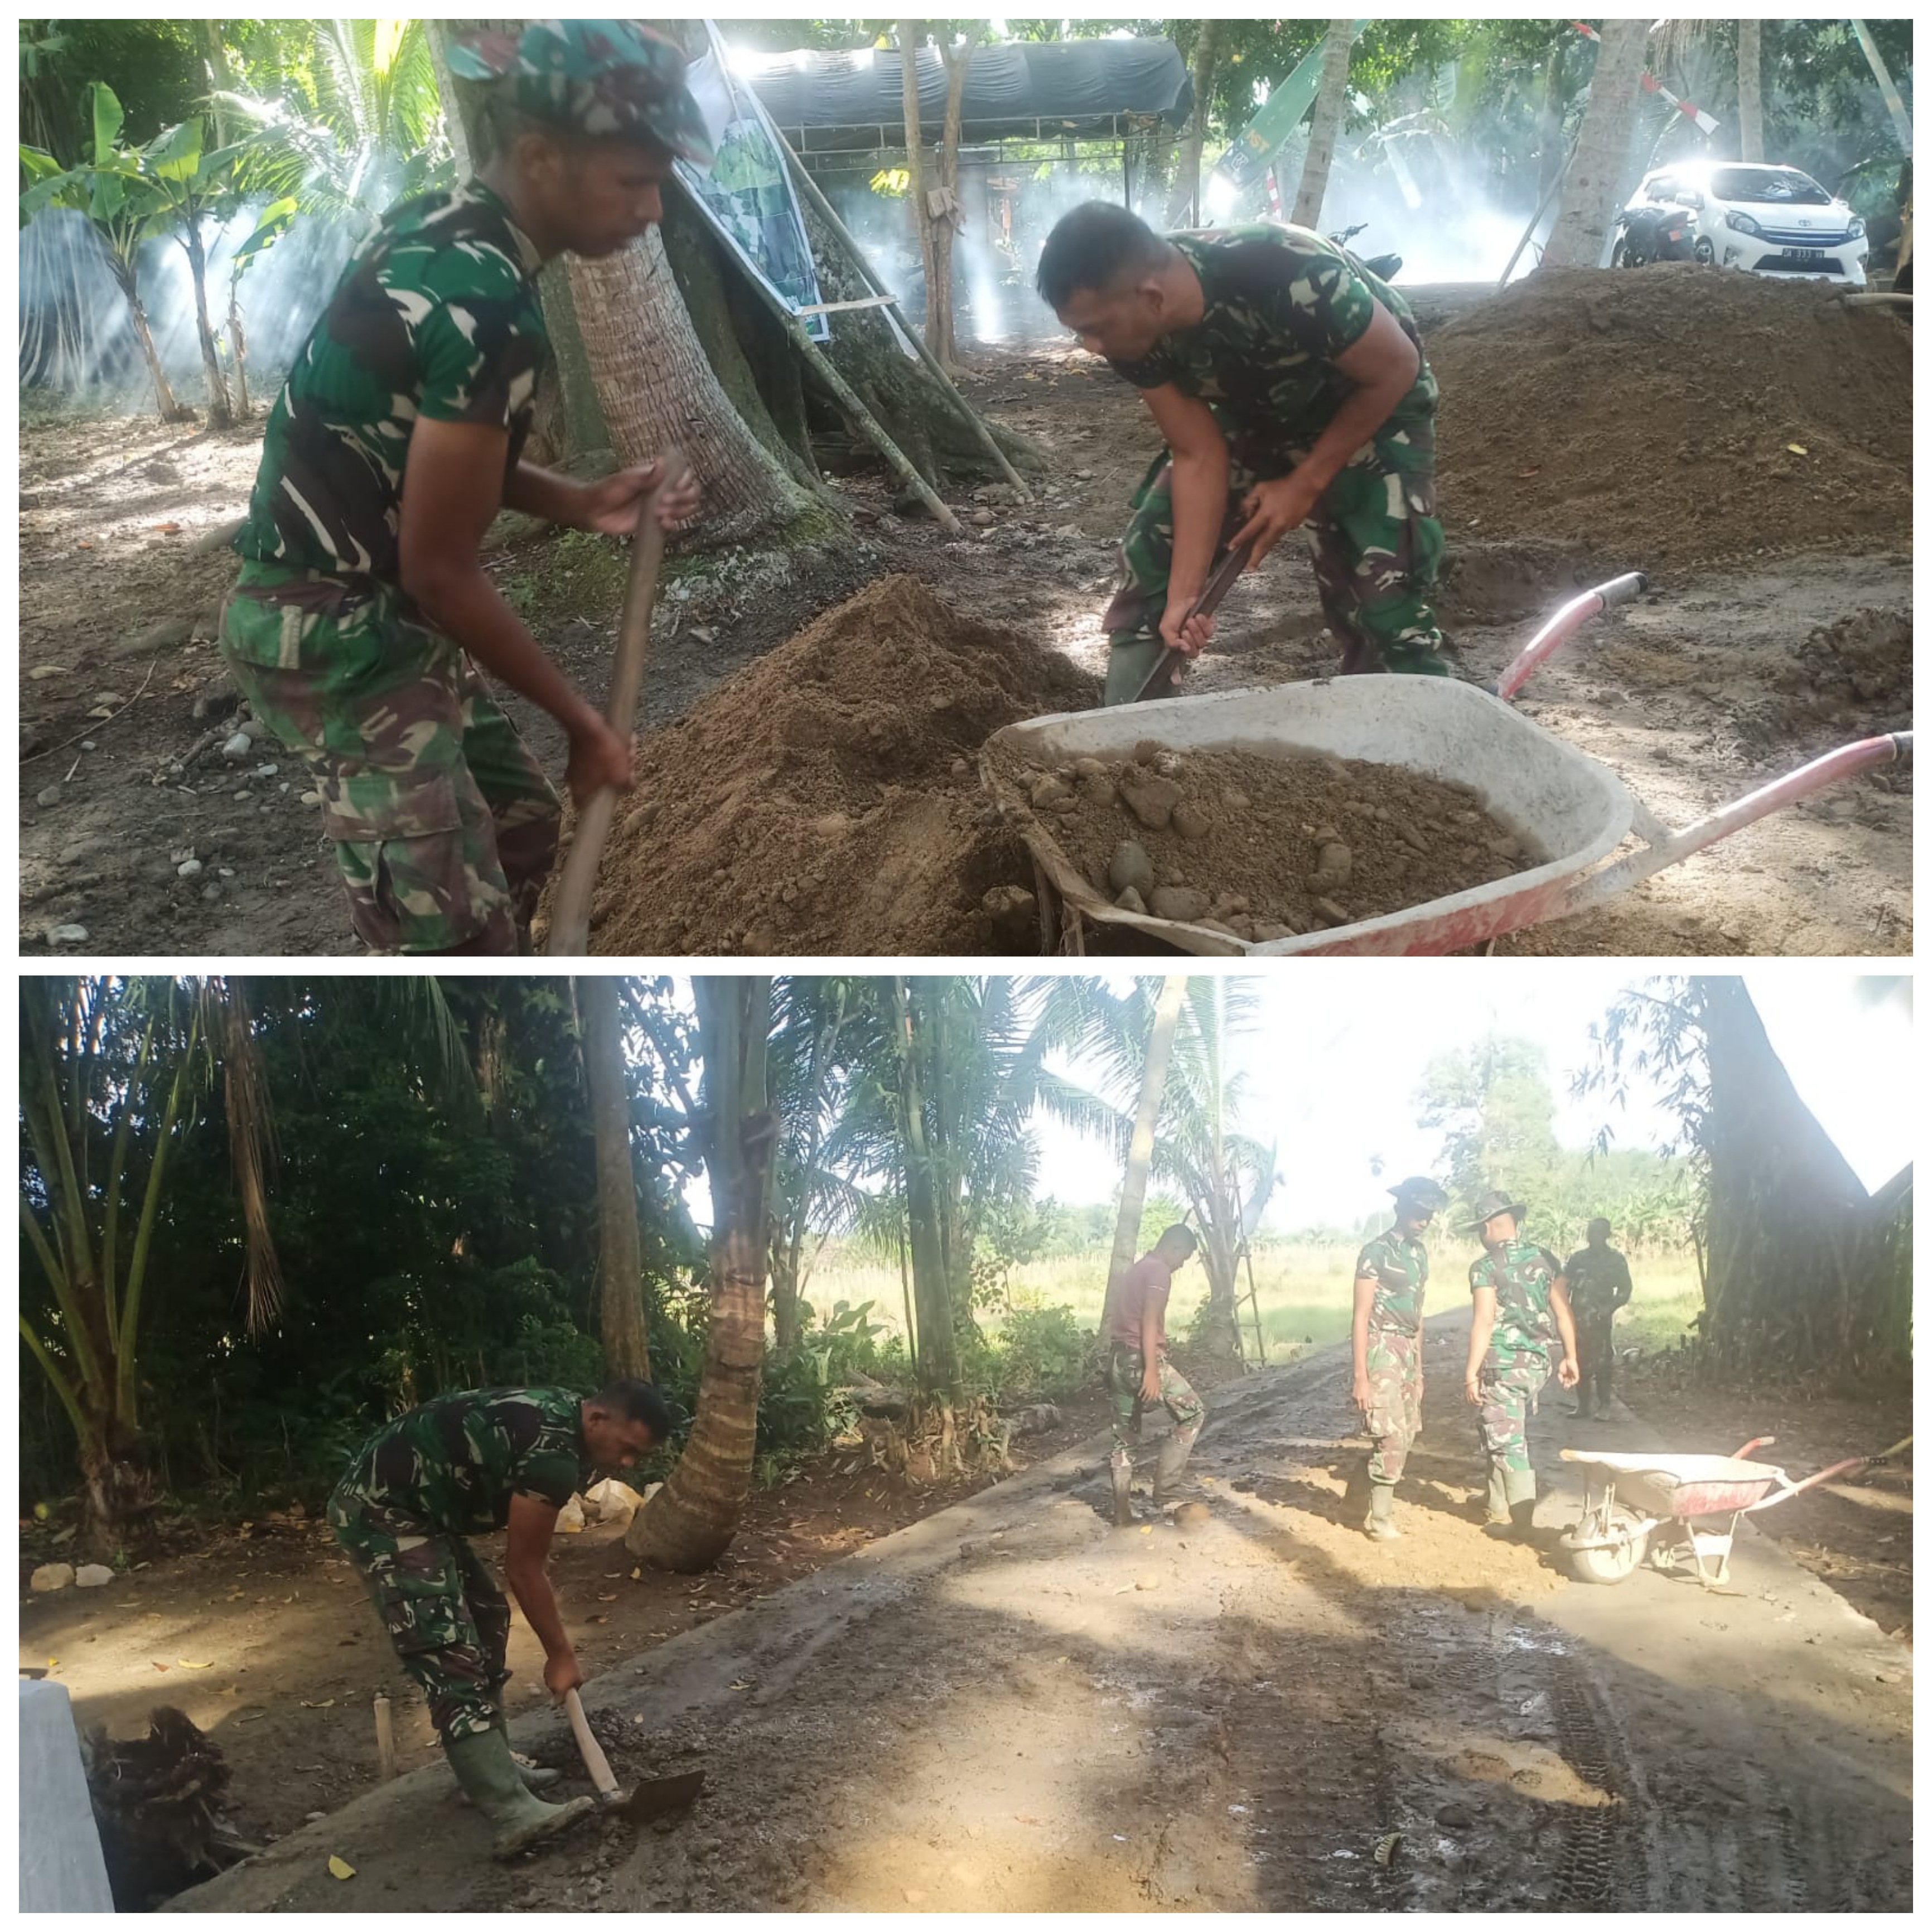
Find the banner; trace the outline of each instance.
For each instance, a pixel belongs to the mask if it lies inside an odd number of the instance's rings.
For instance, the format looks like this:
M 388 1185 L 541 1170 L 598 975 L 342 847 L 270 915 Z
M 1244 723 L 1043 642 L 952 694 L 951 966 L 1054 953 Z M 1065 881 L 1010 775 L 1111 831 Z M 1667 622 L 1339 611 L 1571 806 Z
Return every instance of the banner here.
M 1318 88 L 1324 49 L 1319 43 L 1285 80 L 1272 88 L 1268 100 L 1217 161 L 1212 172 L 1239 190 L 1255 184 L 1311 106 Z M 1358 36 L 1368 22 L 1356 22 Z
M 816 306 L 821 299 L 814 262 L 795 194 L 776 134 L 754 92 L 734 80 L 722 41 L 713 22 L 705 22 L 710 52 L 688 67 L 686 82 L 704 117 L 716 159 L 708 171 L 680 159 L 676 170 L 713 229 L 758 278 L 794 312 Z M 822 344 L 830 339 L 829 318 L 815 313 L 800 317 L 812 340 Z

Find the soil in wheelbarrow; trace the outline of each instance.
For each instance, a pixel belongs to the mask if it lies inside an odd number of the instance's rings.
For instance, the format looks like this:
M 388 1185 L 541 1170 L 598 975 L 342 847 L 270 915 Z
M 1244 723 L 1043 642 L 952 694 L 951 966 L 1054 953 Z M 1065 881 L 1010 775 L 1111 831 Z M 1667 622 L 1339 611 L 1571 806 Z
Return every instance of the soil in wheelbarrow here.
M 998 909 L 1020 902 L 1012 882 L 1030 876 L 1030 860 L 981 790 L 974 758 L 991 733 L 1019 719 L 1094 704 L 1098 682 L 1063 656 L 962 615 L 910 574 L 884 578 L 823 615 L 640 746 L 636 803 L 621 814 L 606 850 L 592 912 L 591 948 L 598 953 L 800 955 L 980 953 L 1023 948 L 1030 932 L 1001 931 Z M 550 912 L 548 894 L 536 925 L 541 940 Z
M 990 755 L 1033 814 L 1100 896 L 1136 910 L 1211 927 L 1251 942 L 1281 939 L 1382 916 L 1510 876 L 1540 861 L 1524 840 L 1485 812 L 1472 790 L 1385 765 L 1327 756 L 1281 759 L 1245 752 L 1177 753 L 1145 740 L 1126 761 L 1088 758 L 1048 765 L 1029 762 L 1016 748 L 1000 747 Z

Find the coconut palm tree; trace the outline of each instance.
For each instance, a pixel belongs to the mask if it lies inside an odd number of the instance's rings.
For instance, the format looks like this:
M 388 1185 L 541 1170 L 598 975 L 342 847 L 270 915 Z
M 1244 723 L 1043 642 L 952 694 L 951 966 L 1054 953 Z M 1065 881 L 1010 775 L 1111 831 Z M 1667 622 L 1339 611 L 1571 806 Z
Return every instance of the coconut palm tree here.
M 1114 1302 L 1120 1281 L 1134 1262 L 1154 1151 L 1155 1130 L 1165 1094 L 1168 1066 L 1188 982 L 1185 974 L 1165 976 L 1157 997 L 1139 1082 L 1139 1094 L 1129 1148 L 1100 1325 L 1102 1336 L 1110 1331 Z
M 1604 22 L 1587 104 L 1564 186 L 1557 218 L 1542 258 L 1542 266 L 1597 266 L 1620 185 L 1640 105 L 1648 23 L 1643 20 L 1607 20 Z
M 1347 115 L 1350 58 L 1356 26 L 1352 19 L 1330 21 L 1324 44 L 1322 68 L 1311 118 L 1309 144 L 1290 218 L 1294 224 L 1312 230 L 1318 226 L 1333 158 Z
M 714 1220 L 710 1251 L 710 1294 L 705 1357 L 692 1428 L 671 1478 L 633 1520 L 626 1540 L 632 1552 L 658 1567 L 686 1573 L 710 1567 L 730 1544 L 752 1479 L 763 1363 L 772 1175 L 778 1126 L 770 1109 L 768 1070 L 772 986 L 768 976 L 695 976 L 692 980 L 702 1064 L 701 1132 Z

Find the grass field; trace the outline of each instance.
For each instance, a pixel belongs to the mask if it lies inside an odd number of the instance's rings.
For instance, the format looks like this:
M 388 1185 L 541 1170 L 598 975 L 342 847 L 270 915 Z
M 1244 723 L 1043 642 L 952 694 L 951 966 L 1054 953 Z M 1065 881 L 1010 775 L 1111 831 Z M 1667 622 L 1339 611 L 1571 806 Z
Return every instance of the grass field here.
M 1258 1245 L 1253 1252 L 1253 1274 L 1268 1360 L 1286 1361 L 1301 1348 L 1346 1340 L 1352 1314 L 1354 1247 L 1288 1242 Z M 1672 1346 L 1701 1306 L 1694 1257 L 1688 1253 L 1632 1259 L 1636 1295 L 1618 1322 L 1618 1344 L 1651 1352 Z M 1106 1256 L 1098 1253 L 1035 1262 L 1013 1271 L 1010 1290 L 1015 1306 L 1070 1306 L 1082 1326 L 1097 1326 L 1104 1294 Z M 904 1329 L 902 1285 L 897 1269 L 843 1263 L 814 1273 L 805 1293 L 816 1309 L 828 1312 L 837 1301 L 873 1304 L 869 1318 L 896 1334 Z M 1429 1304 L 1432 1312 L 1458 1306 L 1464 1294 L 1466 1264 L 1474 1255 L 1459 1247 L 1435 1255 Z M 1169 1311 L 1169 1330 L 1180 1334 L 1205 1292 L 1205 1277 L 1196 1262 L 1178 1276 Z M 1245 1342 L 1252 1340 L 1252 1311 L 1244 1300 L 1241 1310 Z M 991 1333 L 999 1327 L 998 1311 L 986 1311 L 981 1324 Z M 1244 1297 L 1249 1283 L 1244 1270 L 1240 1286 Z

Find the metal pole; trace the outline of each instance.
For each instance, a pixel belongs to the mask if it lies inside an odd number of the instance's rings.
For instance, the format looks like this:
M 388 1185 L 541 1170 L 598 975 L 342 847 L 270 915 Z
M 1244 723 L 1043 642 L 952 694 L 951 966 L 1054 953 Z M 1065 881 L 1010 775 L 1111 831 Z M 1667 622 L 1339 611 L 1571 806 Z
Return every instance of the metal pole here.
M 896 297 L 873 272 L 866 256 L 799 157 L 778 130 L 775 130 L 781 148 L 805 196 L 835 236 L 845 247 L 865 283 L 878 295 L 888 298 L 887 306 L 920 358 L 952 400 L 976 438 L 1023 502 L 1032 502 L 1033 496 L 985 424 L 905 317 Z
M 1538 204 L 1522 237 L 1509 259 L 1498 284 L 1498 293 L 1506 286 L 1517 260 L 1528 244 L 1550 202 L 1562 184 L 1575 154 L 1576 144 L 1574 140 L 1568 154 Z

